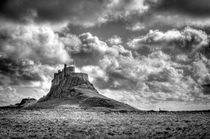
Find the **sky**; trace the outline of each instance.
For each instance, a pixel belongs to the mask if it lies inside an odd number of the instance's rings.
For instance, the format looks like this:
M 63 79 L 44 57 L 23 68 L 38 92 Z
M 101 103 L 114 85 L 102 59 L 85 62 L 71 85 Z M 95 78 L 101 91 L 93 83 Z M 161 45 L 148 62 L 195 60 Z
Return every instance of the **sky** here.
M 199 110 L 210 109 L 210 93 L 207 88 L 202 86 L 210 84 L 210 0 L 96 0 L 0 0 L 0 106 L 12 104 L 19 102 L 22 98 L 31 97 L 38 99 L 47 94 L 50 88 L 53 75 L 59 69 L 63 68 L 63 63 L 70 64 L 75 63 L 77 72 L 83 72 L 88 73 L 90 81 L 93 83 L 100 93 L 106 96 L 131 105 L 142 110 Z

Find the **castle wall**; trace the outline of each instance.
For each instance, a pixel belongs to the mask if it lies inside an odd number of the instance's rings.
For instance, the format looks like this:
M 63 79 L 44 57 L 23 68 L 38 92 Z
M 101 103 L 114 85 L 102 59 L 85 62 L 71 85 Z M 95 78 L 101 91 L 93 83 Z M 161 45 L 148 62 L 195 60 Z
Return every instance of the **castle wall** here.
M 54 79 L 52 81 L 53 86 L 54 85 L 58 85 L 61 80 L 71 78 L 79 78 L 85 81 L 88 81 L 88 74 L 84 73 L 75 73 L 67 72 L 65 76 L 64 77 L 64 72 L 59 73 L 55 74 Z
M 66 75 L 68 79 L 69 76 L 70 77 L 76 77 L 80 78 L 84 80 L 88 80 L 88 74 L 84 73 L 71 73 Z
M 74 79 L 82 81 L 88 81 L 88 74 L 84 73 L 75 73 L 75 68 L 76 67 L 72 66 L 67 67 L 65 63 L 63 70 L 62 68 L 62 71 L 60 70 L 57 71 L 59 72 L 54 74 L 54 79 L 52 81 L 52 85 L 58 85 L 61 80 L 68 79 Z
M 74 73 L 75 71 L 75 67 L 67 67 L 65 70 L 66 75 L 67 74 Z

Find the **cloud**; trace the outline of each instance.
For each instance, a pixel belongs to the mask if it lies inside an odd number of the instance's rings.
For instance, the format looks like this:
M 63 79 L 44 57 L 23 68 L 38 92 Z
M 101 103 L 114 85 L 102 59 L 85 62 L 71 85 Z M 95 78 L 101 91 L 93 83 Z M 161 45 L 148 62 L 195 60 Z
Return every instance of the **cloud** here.
M 22 1 L 16 0 L 9 0 L 7 1 L 2 1 L 1 4 L 2 7 L 0 12 L 3 17 L 14 20 L 19 21 L 24 21 L 26 17 L 27 18 L 32 18 L 36 21 L 41 22 L 48 22 L 46 21 L 55 22 L 59 22 L 67 20 L 73 22 L 71 23 L 79 24 L 84 22 L 84 24 L 92 24 L 99 16 L 102 13 L 108 2 L 103 0 L 99 1 L 93 0 L 95 1 L 85 0 L 78 0 L 74 1 L 64 0 L 59 1 L 53 0 L 42 0 L 34 1 L 20 0 Z
M 188 0 L 169 0 L 171 1 L 165 0 L 147 0 L 146 2 L 151 8 L 157 12 L 165 12 L 165 11 L 173 13 L 173 12 L 186 14 L 194 16 L 208 16 L 210 11 L 210 2 L 207 0 L 192 0 L 194 1 Z
M 122 40 L 119 36 L 115 35 L 114 36 L 108 39 L 107 42 L 111 45 L 117 45 L 122 44 Z
M 169 1 L 165 0 L 98 0 L 70 0 L 72 1 L 64 0 L 59 1 L 55 0 L 37 0 L 36 2 L 32 1 L 22 0 L 9 0 L 0 2 L 1 8 L 0 12 L 1 16 L 1 20 L 7 20 L 24 23 L 33 22 L 41 24 L 46 23 L 59 24 L 63 23 L 71 25 L 80 26 L 85 28 L 94 27 L 99 27 L 106 24 L 111 24 L 114 22 L 122 21 L 122 24 L 126 26 L 125 33 L 127 29 L 128 30 L 134 32 L 142 32 L 149 29 L 155 29 L 160 28 L 164 30 L 174 28 L 179 28 L 184 27 L 188 25 L 200 28 L 209 27 L 210 20 L 208 16 L 210 4 L 209 4 L 208 0 L 197 0 L 193 1 L 187 0 L 173 0 Z
M 89 68 L 88 66 L 89 72 L 98 73 L 91 69 L 96 69 L 101 72 L 95 76 L 93 82 L 102 92 L 105 90 L 105 95 L 110 96 L 111 91 L 122 93 L 117 94 L 116 98 L 122 101 L 126 92 L 129 92 L 129 96 L 127 102 L 131 103 L 130 98 L 141 98 L 139 101 L 149 100 L 144 103 L 159 103 L 160 101 L 164 101 L 171 102 L 169 101 L 190 102 L 188 103 L 195 102 L 202 100 L 207 101 L 209 98 L 203 90 L 201 86 L 204 84 L 209 83 L 209 58 L 205 50 L 208 50 L 208 42 L 209 44 L 208 35 L 203 31 L 187 27 L 180 31 L 178 30 L 169 30 L 165 32 L 157 31 L 150 31 L 147 35 L 135 38 L 129 42 L 130 47 L 129 50 L 122 46 L 124 50 L 132 53 L 129 55 L 123 55 L 121 52 L 116 55 L 110 55 L 105 52 L 99 61 L 97 66 Z M 145 46 L 148 48 L 147 54 L 141 52 Z M 113 47 L 108 46 L 107 50 Z M 135 103 L 139 100 L 135 99 Z M 133 105 L 137 107 L 137 104 Z
M 24 92 L 33 93 L 33 91 L 26 90 L 29 88 L 32 90 L 35 89 L 40 91 L 43 96 L 43 92 L 47 93 L 50 87 L 50 84 L 52 79 L 53 73 L 57 72 L 58 68 L 62 68 L 59 66 L 64 63 L 70 63 L 72 60 L 68 48 L 76 48 L 79 44 L 80 40 L 74 35 L 68 33 L 66 34 L 60 34 L 60 28 L 52 26 L 46 24 L 40 25 L 34 23 L 28 24 L 18 24 L 10 22 L 5 21 L 1 21 L 0 30 L 0 63 L 1 61 L 0 70 L 0 86 L 5 87 L 10 86 L 18 90 L 17 93 L 24 94 L 22 97 L 27 96 Z M 21 87 L 26 88 L 21 91 L 17 89 Z M 79 42 L 76 41 L 79 40 Z
M 137 38 L 133 39 L 132 41 L 128 42 L 128 44 L 131 48 L 136 49 L 140 52 L 141 51 L 145 54 L 150 53 L 150 51 L 152 51 L 156 49 L 160 49 L 167 53 L 176 53 L 174 54 L 181 53 L 188 53 L 192 55 L 194 55 L 195 52 L 200 51 L 203 49 L 208 49 L 209 42 L 209 38 L 207 34 L 204 31 L 191 28 L 192 27 L 187 27 L 182 30 L 183 31 L 175 30 L 175 29 L 164 32 L 158 31 L 160 30 L 150 30 L 149 33 L 144 36 Z
M 3 86 L 19 86 L 32 88 L 35 87 L 43 89 L 49 89 L 51 80 L 52 80 L 53 74 L 53 73 L 57 72 L 58 69 L 62 68 L 63 65 L 43 65 L 40 63 L 35 62 L 28 59 L 17 59 L 15 60 L 8 57 L 2 56 L 0 58 L 1 65 L 0 66 L 0 80 L 1 78 L 0 85 Z
M 142 99 L 149 99 L 154 102 L 161 101 L 194 101 L 200 98 L 205 98 L 205 96 L 202 96 L 200 85 L 195 79 L 192 73 L 191 75 L 185 76 L 185 72 L 188 72 L 188 67 L 175 62 L 170 56 L 166 54 L 160 51 L 153 52 L 146 57 L 138 58 L 119 57 L 114 61 L 111 57 L 107 63 L 105 64 L 105 58 L 102 65 L 106 65 L 105 69 L 108 79 L 104 86 L 99 88 L 103 89 L 107 89 L 118 90 L 118 91 L 123 90 L 129 91 L 131 96 L 136 95 L 141 96 Z M 139 92 L 134 95 L 132 92 Z
M 202 92 L 201 84 L 209 84 L 209 72 L 210 74 L 209 65 L 209 55 L 205 55 L 209 49 L 209 37 L 205 32 L 188 27 L 187 27 L 181 31 L 175 30 L 171 30 L 163 32 L 157 30 L 153 31 L 150 31 L 147 35 L 134 39 L 128 43 L 130 47 L 136 51 L 141 58 L 142 56 L 150 58 L 148 64 L 152 62 L 157 57 L 159 61 L 154 62 L 159 67 L 156 73 L 152 73 L 147 76 L 147 84 L 152 91 L 153 92 L 166 92 L 164 93 L 171 92 L 183 92 L 180 94 L 185 94 L 184 91 L 192 95 L 192 96 L 188 98 L 193 98 L 200 97 L 196 94 L 191 92 Z M 190 88 L 194 85 L 194 89 Z M 165 58 L 162 60 L 160 59 Z M 164 85 L 169 84 L 166 86 Z
M 17 103 L 20 102 L 20 101 L 22 97 L 22 95 L 16 93 L 16 89 L 13 88 L 9 86 L 7 87 L 1 87 L 0 85 L 0 105 L 3 106 L 4 106 Z
M 100 67 L 105 71 L 106 71 L 107 76 L 109 77 L 107 82 L 104 84 L 101 85 L 105 85 L 101 87 L 104 88 L 121 89 L 125 89 L 129 90 L 131 88 L 135 87 L 136 83 L 136 78 L 132 76 L 137 73 L 131 73 L 133 72 L 129 69 L 132 68 L 133 68 L 134 71 L 137 69 L 132 66 L 133 62 L 133 59 L 126 56 L 123 56 L 121 55 L 117 57 L 107 56 L 100 60 Z M 130 68 L 129 68 L 125 66 L 130 66 Z
M 84 33 L 79 36 L 79 37 L 82 42 L 82 44 L 81 51 L 85 51 L 83 52 L 87 53 L 91 52 L 95 50 L 98 51 L 98 52 L 104 54 L 108 47 L 106 43 L 102 41 L 100 41 L 98 37 L 94 36 L 90 33 Z
M 145 29 L 145 27 L 144 23 L 139 22 L 135 22 L 130 25 L 125 28 L 132 31 L 140 31 L 144 29 Z
M 203 49 L 208 49 L 208 36 L 205 32 L 188 27 L 181 31 L 177 30 L 170 30 L 165 32 L 157 31 L 151 31 L 145 36 L 135 38 L 129 42 L 129 50 L 125 47 L 121 45 L 114 45 L 101 41 L 98 37 L 88 33 L 81 34 L 79 38 L 81 40 L 81 44 L 75 53 L 79 54 L 77 58 L 83 60 L 80 56 L 85 55 L 85 60 L 90 62 L 80 64 L 80 70 L 89 74 L 91 80 L 101 91 L 106 90 L 118 92 L 129 92 L 131 97 L 146 99 L 153 103 L 156 103 L 160 101 L 179 101 L 190 102 L 197 101 L 201 99 L 209 99 L 203 94 L 201 85 L 208 82 L 208 75 L 210 72 L 208 69 L 209 65 L 208 57 L 202 53 Z M 147 54 L 140 53 L 145 45 L 148 49 Z M 198 67 L 203 68 L 200 71 Z M 115 95 L 123 95 L 122 93 Z M 74 59 L 77 59 L 73 56 Z
M 187 15 L 180 14 L 176 13 L 172 14 L 165 12 L 167 13 L 158 13 L 152 16 L 150 20 L 148 21 L 147 28 L 159 28 L 163 30 L 175 28 L 183 28 L 187 26 L 195 27 L 197 28 L 204 29 L 209 27 L 210 25 L 210 18 L 207 16 L 205 17 L 199 16 L 194 17 Z
M 20 0 L 22 1 L 16 0 L 8 0 L 0 2 L 1 8 L 0 13 L 2 17 L 11 20 L 18 22 L 26 22 L 30 21 L 41 22 L 49 22 L 53 23 L 62 22 L 67 22 L 71 24 L 81 25 L 86 27 L 91 26 L 98 24 L 103 23 L 112 19 L 118 18 L 123 16 L 127 16 L 129 14 L 134 11 L 138 11 L 138 12 L 142 11 L 147 8 L 143 3 L 143 0 L 129 0 L 131 1 L 124 0 L 122 1 L 116 0 L 70 0 L 72 1 L 66 0 L 59 0 L 61 1 L 53 0 L 40 0 L 34 1 Z
M 89 77 L 89 80 L 92 82 L 97 82 L 95 81 L 100 80 L 107 81 L 107 76 L 105 72 L 98 66 L 92 66 L 88 65 L 90 66 L 84 66 L 81 68 L 81 72 L 86 73 L 88 73 Z
M 149 30 L 151 29 L 155 30 L 156 29 L 163 31 L 174 29 L 180 29 L 189 26 L 195 27 L 201 29 L 206 29 L 210 26 L 209 9 L 210 4 L 208 0 L 197 0 L 193 1 L 189 0 L 169 0 L 171 1 L 165 0 L 144 0 L 143 3 L 145 9 L 140 11 L 142 12 L 135 11 L 135 10 L 131 12 L 126 16 L 122 16 L 122 19 L 125 19 L 124 22 L 125 25 L 127 30 L 132 31 L 133 33 L 137 32 L 141 34 L 143 34 Z
M 67 63 L 71 61 L 70 57 L 68 53 L 65 49 L 64 43 L 61 41 L 57 33 L 55 33 L 51 27 L 47 26 L 38 26 L 33 24 L 29 25 L 20 25 L 6 24 L 2 24 L 0 27 L 0 42 L 1 46 L 0 47 L 0 51 L 12 59 L 22 59 L 26 58 L 34 61 L 38 61 L 44 64 L 50 64 Z
M 107 51 L 108 47 L 106 43 L 102 41 L 101 42 L 97 36 L 93 36 L 92 34 L 88 32 L 89 33 L 84 33 L 80 35 L 79 34 L 79 39 L 81 43 L 80 44 L 76 49 L 74 48 L 67 48 L 70 50 L 69 52 L 77 65 L 77 66 L 88 65 L 97 65 L 99 60 Z
M 205 59 L 201 59 L 199 60 L 195 60 L 192 64 L 193 74 L 194 78 L 196 78 L 198 83 L 203 84 L 210 84 L 210 73 L 209 66 L 207 62 L 209 60 Z
M 122 46 L 121 45 L 117 45 L 107 46 L 109 45 L 105 42 L 100 40 L 97 36 L 93 36 L 91 33 L 87 32 L 80 35 L 79 36 L 80 42 L 81 42 L 77 49 L 71 48 L 71 47 L 67 49 L 71 50 L 69 52 L 72 57 L 75 61 L 79 67 L 86 65 L 97 65 L 99 64 L 99 60 L 103 58 L 104 56 L 108 55 L 116 57 L 116 56 L 121 55 L 130 55 L 131 53 Z
M 10 84 L 17 85 L 22 84 L 26 84 L 30 82 L 37 81 L 42 81 L 42 77 L 39 74 L 39 72 L 34 70 L 34 65 L 33 61 L 25 60 L 17 61 L 19 60 L 13 60 L 9 58 L 1 56 L 0 59 L 0 63 L 1 63 L 0 67 L 0 71 L 1 85 L 6 85 Z
M 128 0 L 130 1 L 124 0 L 113 0 L 115 1 L 111 1 L 113 2 L 109 4 L 109 9 L 111 10 L 108 10 L 108 17 L 112 19 L 125 18 L 125 19 L 130 18 L 128 17 L 134 14 L 138 14 L 140 15 L 142 14 L 148 10 L 148 6 L 144 4 L 144 0 Z
M 160 60 L 162 59 L 164 60 L 165 58 L 160 56 L 157 56 L 157 54 L 153 53 L 147 60 L 146 56 L 144 59 L 137 59 L 139 58 L 134 59 L 134 57 L 130 56 L 123 56 L 121 55 L 117 57 L 110 57 L 108 56 L 103 58 L 100 62 L 100 66 L 106 71 L 109 76 L 110 87 L 117 89 L 126 89 L 130 90 L 134 89 L 135 90 L 142 86 L 140 84 L 144 82 L 146 79 L 148 75 L 152 73 L 152 71 L 158 71 L 161 69 L 160 66 L 168 66 Z M 115 85 L 116 83 L 116 86 L 112 86 L 112 84 Z M 162 55 L 161 51 L 160 53 L 159 54 Z M 167 60 L 167 55 L 166 57 Z M 160 61 L 159 63 L 157 62 Z
M 41 63 L 37 63 L 33 61 L 26 59 L 19 60 L 19 59 L 15 60 L 7 57 L 1 56 L 0 59 L 1 64 L 0 67 L 0 97 L 0 105 L 3 105 L 14 104 L 21 100 L 20 99 L 28 97 L 34 97 L 37 99 L 46 94 L 49 90 L 51 85 L 51 81 L 53 76 L 53 73 L 58 72 L 56 71 L 62 67 L 59 65 L 42 65 Z M 14 89 L 7 89 L 8 87 Z
M 187 26 L 190 26 L 202 29 L 207 28 L 210 26 L 209 10 L 210 4 L 208 0 L 193 0 L 195 1 L 187 0 L 169 0 L 171 1 L 165 0 L 145 0 L 144 4 L 149 7 L 148 8 L 143 14 L 136 14 L 130 15 L 128 24 L 129 23 L 127 28 L 131 30 L 141 32 L 145 30 L 147 31 L 151 29 L 156 29 L 163 30 L 164 31 L 169 29 L 178 28 L 178 29 L 183 28 Z

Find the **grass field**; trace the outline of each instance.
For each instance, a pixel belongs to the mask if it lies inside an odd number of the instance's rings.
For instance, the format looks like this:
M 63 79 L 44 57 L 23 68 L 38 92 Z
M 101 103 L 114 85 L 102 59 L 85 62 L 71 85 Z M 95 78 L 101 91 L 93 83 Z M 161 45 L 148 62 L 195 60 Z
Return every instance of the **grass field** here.
M 185 112 L 181 113 L 163 112 L 164 113 L 156 112 L 120 113 L 116 112 L 95 112 L 80 110 L 75 106 L 70 109 L 65 107 L 54 109 L 26 110 L 0 110 L 0 138 L 83 138 L 120 138 L 118 139 L 127 138 L 206 138 L 206 139 L 210 138 L 210 112 L 199 112 L 189 113 Z

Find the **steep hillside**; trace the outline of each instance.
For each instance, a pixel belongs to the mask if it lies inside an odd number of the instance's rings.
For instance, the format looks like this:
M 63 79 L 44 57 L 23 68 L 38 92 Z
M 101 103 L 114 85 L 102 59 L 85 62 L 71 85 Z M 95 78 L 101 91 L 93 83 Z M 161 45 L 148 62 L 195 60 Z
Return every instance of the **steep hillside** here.
M 30 108 L 52 108 L 59 107 L 65 105 L 76 105 L 80 108 L 88 109 L 107 110 L 131 111 L 135 111 L 136 109 L 126 104 L 117 101 L 106 97 L 98 93 L 94 86 L 90 83 L 88 79 L 88 75 L 84 73 L 75 73 L 74 71 L 74 67 L 67 67 L 65 66 L 63 70 L 59 72 L 54 74 L 54 78 L 52 81 L 51 89 L 47 95 L 39 100 L 38 101 L 38 102 L 31 107 L 30 105 Z

